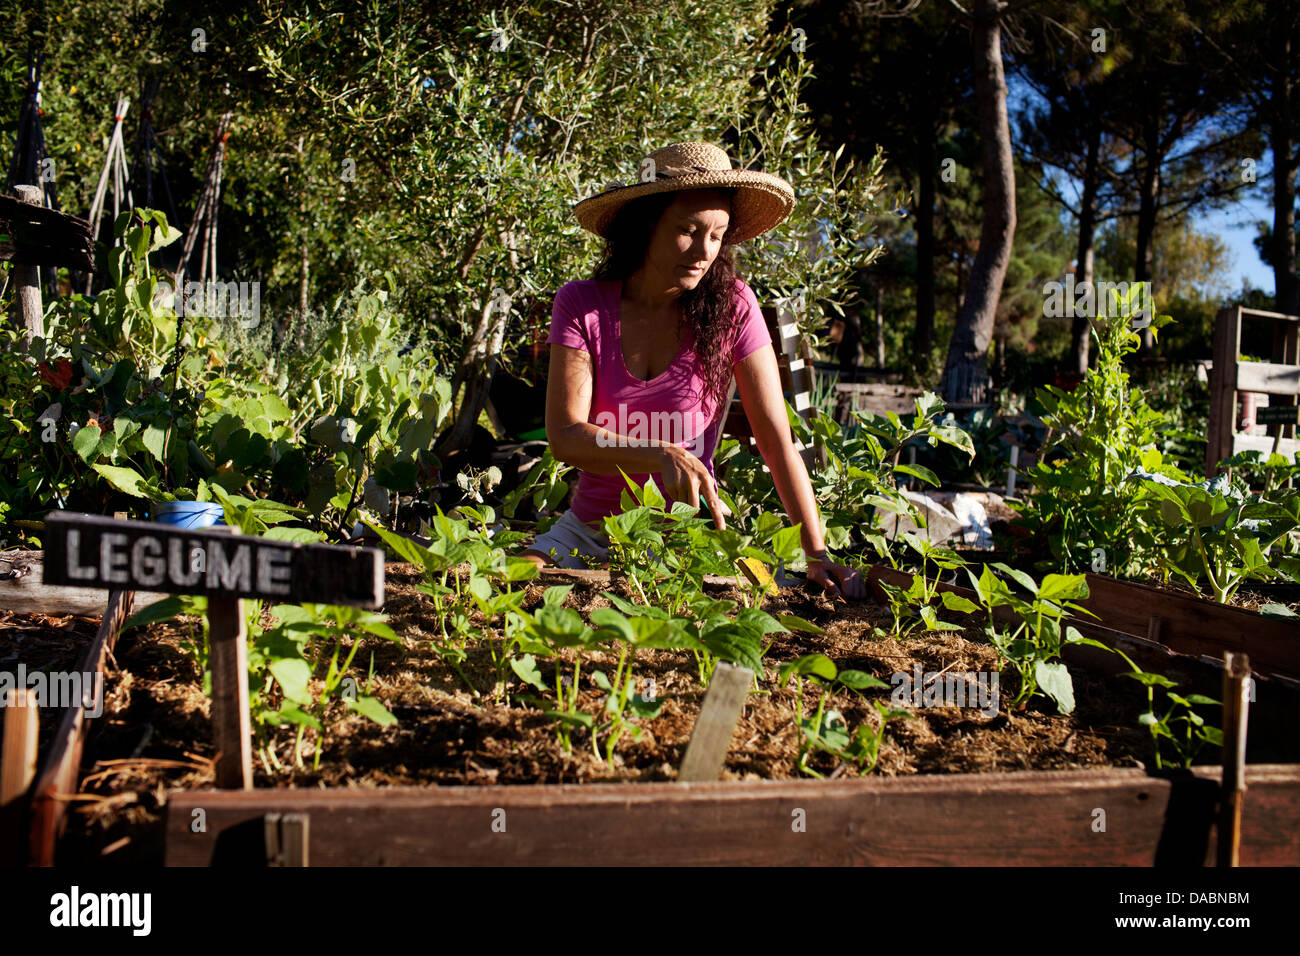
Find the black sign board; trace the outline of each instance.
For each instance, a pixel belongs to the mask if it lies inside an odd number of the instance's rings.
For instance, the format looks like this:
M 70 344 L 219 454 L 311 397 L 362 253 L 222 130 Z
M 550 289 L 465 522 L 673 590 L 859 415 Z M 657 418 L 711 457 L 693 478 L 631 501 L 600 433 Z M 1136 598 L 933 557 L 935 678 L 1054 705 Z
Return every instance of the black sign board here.
M 381 551 L 335 545 L 280 542 L 218 529 L 187 529 L 150 522 L 117 520 L 103 516 L 57 511 L 46 516 L 44 583 L 83 587 L 219 596 L 228 598 L 249 597 L 287 603 L 313 602 L 379 608 L 383 602 L 384 557 Z
M 1294 405 L 1271 405 L 1255 407 L 1255 423 L 1259 425 L 1276 425 L 1297 424 L 1300 411 L 1300 406 Z

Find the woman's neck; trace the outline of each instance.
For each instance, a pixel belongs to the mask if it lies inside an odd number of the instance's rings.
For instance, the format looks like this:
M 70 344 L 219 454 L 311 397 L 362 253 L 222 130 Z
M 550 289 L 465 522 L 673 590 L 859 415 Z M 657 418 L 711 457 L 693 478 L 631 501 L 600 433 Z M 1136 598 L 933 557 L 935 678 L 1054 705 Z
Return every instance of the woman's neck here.
M 634 303 L 643 310 L 652 313 L 673 311 L 679 306 L 681 289 L 669 283 L 658 284 L 648 276 L 643 268 L 624 279 L 622 285 L 622 297 Z

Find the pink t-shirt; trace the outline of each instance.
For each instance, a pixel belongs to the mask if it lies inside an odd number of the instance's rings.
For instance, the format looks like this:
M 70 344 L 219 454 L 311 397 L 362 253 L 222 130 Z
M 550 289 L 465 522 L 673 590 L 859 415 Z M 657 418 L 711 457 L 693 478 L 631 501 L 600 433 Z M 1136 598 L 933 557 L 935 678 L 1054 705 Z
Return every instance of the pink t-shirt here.
M 723 417 L 716 402 L 702 398 L 706 386 L 698 371 L 693 348 L 694 335 L 686 329 L 677 356 L 665 371 L 649 381 L 638 380 L 626 369 L 619 327 L 622 280 L 568 282 L 555 296 L 548 343 L 583 349 L 591 354 L 594 377 L 589 422 L 630 439 L 655 439 L 680 445 L 700 458 L 713 474 L 712 453 Z M 734 299 L 734 329 L 730 358 L 732 366 L 772 342 L 756 297 L 747 284 L 737 278 Z M 626 485 L 620 474 L 605 475 L 582 471 L 570 506 L 576 518 L 589 524 L 621 510 L 620 497 Z M 641 486 L 650 474 L 629 474 Z M 652 477 L 663 492 L 662 475 L 655 473 Z

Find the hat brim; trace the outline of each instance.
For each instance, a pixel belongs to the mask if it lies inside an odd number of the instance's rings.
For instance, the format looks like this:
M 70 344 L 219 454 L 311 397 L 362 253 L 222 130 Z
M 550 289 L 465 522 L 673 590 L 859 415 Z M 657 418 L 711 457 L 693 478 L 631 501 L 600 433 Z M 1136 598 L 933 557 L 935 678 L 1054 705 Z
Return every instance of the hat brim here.
M 772 174 L 749 170 L 710 170 L 612 188 L 581 201 L 573 208 L 577 219 L 585 229 L 603 237 L 619 210 L 629 201 L 648 195 L 692 189 L 733 188 L 737 190 L 733 201 L 727 242 L 733 245 L 753 238 L 772 229 L 790 215 L 794 204 L 794 191 L 788 182 Z

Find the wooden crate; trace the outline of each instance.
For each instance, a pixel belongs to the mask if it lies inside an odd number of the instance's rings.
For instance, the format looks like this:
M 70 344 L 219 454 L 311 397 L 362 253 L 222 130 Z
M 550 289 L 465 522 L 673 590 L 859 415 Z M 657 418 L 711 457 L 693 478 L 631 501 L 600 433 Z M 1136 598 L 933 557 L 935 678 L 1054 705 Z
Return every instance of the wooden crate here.
M 1205 468 L 1208 477 L 1217 474 L 1219 461 L 1240 452 L 1254 450 L 1268 455 L 1276 445 L 1281 454 L 1291 458 L 1300 448 L 1293 425 L 1269 425 L 1268 437 L 1237 433 L 1237 408 L 1240 393 L 1265 393 L 1271 396 L 1270 404 L 1295 405 L 1300 391 L 1300 317 L 1233 306 L 1220 310 L 1216 319 L 1210 387 L 1210 405 Z M 1240 359 L 1242 322 L 1247 319 L 1270 322 L 1274 325 L 1272 363 L 1244 362 Z

